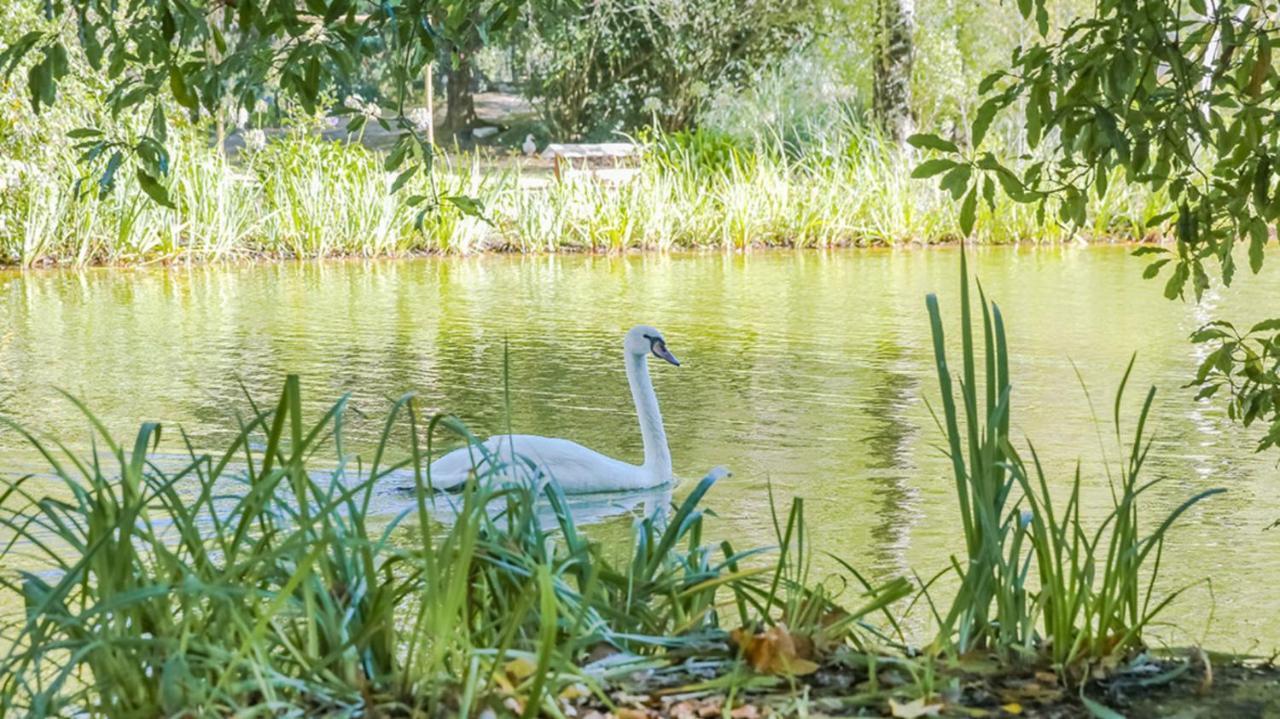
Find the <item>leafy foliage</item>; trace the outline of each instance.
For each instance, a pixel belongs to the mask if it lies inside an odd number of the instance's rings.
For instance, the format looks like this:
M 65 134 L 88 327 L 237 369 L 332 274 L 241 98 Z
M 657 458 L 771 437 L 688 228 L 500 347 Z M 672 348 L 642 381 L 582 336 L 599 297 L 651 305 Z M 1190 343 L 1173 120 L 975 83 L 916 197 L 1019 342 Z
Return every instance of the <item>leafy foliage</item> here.
M 997 188 L 1015 200 L 1036 205 L 1042 218 L 1051 210 L 1065 225 L 1083 225 L 1089 188 L 1103 194 L 1119 170 L 1125 180 L 1168 192 L 1174 209 L 1150 219 L 1149 227 L 1171 227 L 1174 241 L 1171 247 L 1144 247 L 1137 252 L 1154 258 L 1143 275 L 1151 279 L 1165 272 L 1164 294 L 1173 300 L 1190 294 L 1198 299 L 1210 285 L 1210 267 L 1229 285 L 1243 261 L 1254 274 L 1261 270 L 1274 225 L 1280 220 L 1280 132 L 1280 77 L 1272 60 L 1278 21 L 1269 4 L 1254 0 L 1208 3 L 1204 0 L 1109 0 L 1052 35 L 1045 0 L 1020 0 L 1020 13 L 1036 20 L 1042 40 L 1014 50 L 1009 68 L 989 75 L 978 89 L 985 98 L 971 125 L 972 147 L 962 148 L 941 138 L 918 136 L 915 143 L 947 153 L 948 160 L 932 160 L 919 168 L 920 176 L 942 175 L 940 184 L 963 202 L 960 221 L 966 234 L 972 230 L 979 197 L 992 205 Z M 1008 109 L 1023 114 L 1022 134 L 1029 151 L 1045 146 L 1039 155 L 1024 155 L 1022 165 L 1014 167 L 981 148 L 995 117 Z M 1254 372 L 1243 388 L 1252 394 L 1233 399 L 1233 413 L 1249 422 L 1262 416 L 1272 423 L 1272 434 L 1280 437 L 1280 413 L 1255 390 L 1280 391 L 1280 385 L 1264 373 Z M 1214 351 L 1215 360 L 1225 362 L 1243 346 L 1238 342 Z M 1280 335 L 1258 346 L 1275 344 Z
M 228 97 L 242 107 L 254 107 L 272 85 L 310 114 L 325 103 L 325 92 L 352 84 L 367 59 L 378 56 L 398 89 L 390 120 L 377 113 L 372 119 L 388 130 L 393 124 L 405 133 L 387 164 L 387 171 L 402 170 L 404 179 L 431 165 L 432 147 L 403 112 L 407 90 L 424 66 L 453 38 L 483 37 L 511 24 L 525 0 L 404 0 L 366 5 L 355 0 L 309 0 L 301 5 L 269 0 L 201 1 L 142 0 L 122 6 L 109 0 L 70 3 L 60 0 L 43 3 L 46 20 L 73 24 L 76 43 L 94 72 L 104 72 L 113 84 L 105 96 L 106 108 L 112 117 L 132 112 L 148 119 L 139 134 L 113 136 L 91 126 L 71 131 L 84 161 L 95 168 L 99 193 L 109 192 L 125 162 L 132 163 L 140 188 L 160 205 L 173 206 L 163 179 L 169 173 L 168 128 L 174 112 L 185 113 L 192 122 L 213 115 Z M 74 47 L 58 25 L 28 32 L 0 52 L 0 72 L 7 76 L 25 67 L 31 107 L 37 112 L 57 102 L 59 85 L 71 70 L 68 58 Z M 351 117 L 348 128 L 357 133 L 371 116 L 348 107 L 336 110 Z
M 740 82 L 761 66 L 808 41 L 822 21 L 822 5 L 808 0 L 707 0 L 685 3 L 662 0 L 603 0 L 584 4 L 579 12 L 537 16 L 526 51 L 533 69 L 529 93 L 541 99 L 543 115 L 556 131 L 580 135 L 626 129 L 656 123 L 668 129 L 689 127 L 702 104 L 721 86 Z
M 1244 333 L 1229 322 L 1213 321 L 1192 334 L 1192 342 L 1214 345 L 1214 349 L 1203 359 L 1192 384 L 1199 387 L 1198 398 L 1211 397 L 1225 387 L 1229 391 L 1228 415 L 1247 427 L 1262 419 L 1272 421 L 1268 431 L 1259 441 L 1258 447 L 1260 451 L 1280 444 L 1280 422 L 1275 421 L 1280 408 L 1280 327 L 1280 319 L 1269 319 L 1254 325 Z

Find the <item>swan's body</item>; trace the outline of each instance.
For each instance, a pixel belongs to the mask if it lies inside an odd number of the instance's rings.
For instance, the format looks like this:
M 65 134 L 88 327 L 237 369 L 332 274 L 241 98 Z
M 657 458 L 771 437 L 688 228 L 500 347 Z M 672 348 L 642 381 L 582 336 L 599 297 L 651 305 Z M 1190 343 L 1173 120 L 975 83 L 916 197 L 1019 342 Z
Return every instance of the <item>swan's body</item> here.
M 499 474 L 502 478 L 555 482 L 567 494 L 638 490 L 662 486 L 673 482 L 672 463 L 660 412 L 649 374 L 647 357 L 651 354 L 676 365 L 680 364 L 666 348 L 662 335 L 652 327 L 638 326 L 629 331 L 624 342 L 626 372 L 639 421 L 644 448 L 644 463 L 637 466 L 605 455 L 566 439 L 526 435 L 495 435 L 482 442 L 452 451 L 430 465 L 430 482 L 436 490 L 448 490 L 463 484 L 471 474 L 487 479 Z

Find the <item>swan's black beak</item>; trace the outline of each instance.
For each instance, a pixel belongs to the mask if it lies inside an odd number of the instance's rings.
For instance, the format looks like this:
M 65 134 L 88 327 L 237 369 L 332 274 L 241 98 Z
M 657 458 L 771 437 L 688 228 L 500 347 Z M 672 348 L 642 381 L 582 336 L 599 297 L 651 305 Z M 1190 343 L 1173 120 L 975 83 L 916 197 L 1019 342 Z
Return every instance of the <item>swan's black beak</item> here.
M 680 366 L 680 361 L 667 349 L 663 340 L 659 339 L 654 339 L 651 343 L 652 352 L 655 356 L 664 360 L 676 366 Z

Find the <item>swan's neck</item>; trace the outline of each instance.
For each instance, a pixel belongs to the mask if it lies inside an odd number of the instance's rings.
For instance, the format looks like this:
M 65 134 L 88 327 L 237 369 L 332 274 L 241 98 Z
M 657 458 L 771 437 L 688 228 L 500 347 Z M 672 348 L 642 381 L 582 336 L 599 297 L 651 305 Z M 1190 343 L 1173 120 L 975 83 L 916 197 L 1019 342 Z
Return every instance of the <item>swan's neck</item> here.
M 644 450 L 644 462 L 641 468 L 661 482 L 671 481 L 673 475 L 671 458 L 656 395 L 654 391 L 648 369 L 646 355 L 626 353 L 626 370 L 639 421 Z

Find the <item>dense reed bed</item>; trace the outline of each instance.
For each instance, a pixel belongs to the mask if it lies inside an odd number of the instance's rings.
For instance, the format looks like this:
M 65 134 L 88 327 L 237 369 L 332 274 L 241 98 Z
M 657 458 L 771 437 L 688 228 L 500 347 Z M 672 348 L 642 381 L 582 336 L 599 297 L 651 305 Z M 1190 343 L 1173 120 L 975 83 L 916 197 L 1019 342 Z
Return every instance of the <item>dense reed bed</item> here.
M 382 154 L 356 143 L 326 142 L 305 131 L 292 131 L 228 160 L 193 133 L 174 141 L 173 171 L 167 181 L 176 210 L 155 206 L 128 178 L 104 198 L 75 189 L 94 186 L 69 151 L 56 168 L 22 170 L 6 191 L 0 214 L 0 261 L 25 265 L 217 260 L 250 257 L 389 256 L 423 252 L 460 253 L 500 250 L 527 252 L 707 249 L 739 249 L 757 246 L 820 247 L 958 241 L 957 205 L 945 192 L 910 177 L 921 156 L 900 150 L 852 120 L 798 143 L 771 136 L 738 141 L 710 130 L 647 136 L 635 175 L 626 183 L 609 183 L 579 172 L 560 182 L 551 181 L 547 171 L 472 153 L 440 154 L 433 173 L 392 194 Z M 1147 235 L 1146 221 L 1166 210 L 1163 198 L 1144 195 L 1116 180 L 1103 196 L 1090 200 L 1091 226 L 1083 239 L 1137 239 Z M 972 241 L 993 243 L 1062 241 L 1073 237 L 1051 220 L 1037 218 L 1035 210 L 999 197 L 994 209 L 983 208 Z M 483 215 L 466 214 L 448 197 L 478 198 Z M 407 202 L 414 194 L 441 198 L 427 213 Z

